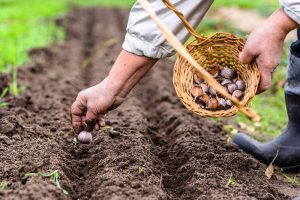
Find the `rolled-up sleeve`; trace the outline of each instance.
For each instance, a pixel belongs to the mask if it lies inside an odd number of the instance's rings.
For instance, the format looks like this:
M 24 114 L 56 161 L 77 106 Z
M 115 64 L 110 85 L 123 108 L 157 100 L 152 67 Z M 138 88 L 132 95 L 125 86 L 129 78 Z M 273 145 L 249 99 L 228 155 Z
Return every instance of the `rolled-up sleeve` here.
M 161 33 L 159 29 L 155 23 L 144 10 L 138 2 L 133 7 L 130 12 L 127 28 L 127 31 L 123 45 L 122 44 L 123 49 L 134 54 L 158 59 L 170 56 L 174 54 L 174 50 L 165 39 Z M 189 32 L 185 29 L 183 24 L 173 11 L 169 10 L 161 0 L 148 0 L 151 6 L 162 21 L 176 36 L 181 42 L 185 42 L 189 36 Z M 208 10 L 214 0 L 170 0 L 173 4 L 178 10 L 182 12 L 191 25 L 195 28 L 200 22 Z
M 280 0 L 280 3 L 285 13 L 292 19 L 299 24 L 300 24 L 300 1 L 298 0 Z

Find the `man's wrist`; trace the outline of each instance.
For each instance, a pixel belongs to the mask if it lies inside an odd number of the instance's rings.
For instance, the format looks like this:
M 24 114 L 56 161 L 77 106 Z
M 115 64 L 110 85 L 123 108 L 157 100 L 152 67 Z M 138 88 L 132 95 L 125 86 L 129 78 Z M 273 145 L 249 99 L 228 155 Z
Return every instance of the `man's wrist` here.
M 104 84 L 104 86 L 107 90 L 111 92 L 115 95 L 121 92 L 125 83 L 124 81 L 119 80 L 114 77 L 108 75 L 100 84 Z
M 281 8 L 274 12 L 269 19 L 270 21 L 273 25 L 273 27 L 269 27 L 274 29 L 274 31 L 276 31 L 282 34 L 282 37 L 285 37 L 291 31 L 299 27 L 299 24 L 298 24 L 294 21 L 286 14 L 282 8 Z

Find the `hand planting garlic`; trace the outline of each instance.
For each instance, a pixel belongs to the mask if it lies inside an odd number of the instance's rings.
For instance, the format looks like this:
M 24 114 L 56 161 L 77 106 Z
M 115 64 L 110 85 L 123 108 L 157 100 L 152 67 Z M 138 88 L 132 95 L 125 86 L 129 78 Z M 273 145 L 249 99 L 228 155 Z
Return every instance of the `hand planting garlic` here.
M 211 86 L 209 86 L 199 74 L 195 73 L 193 76 L 194 80 L 194 85 L 191 90 L 191 94 L 194 99 L 194 101 L 198 104 L 203 108 L 213 111 L 220 110 L 226 110 L 232 108 L 233 104 L 230 100 L 225 98 L 217 93 Z M 217 68 L 214 68 L 207 71 L 226 89 L 228 93 L 232 94 L 233 97 L 239 100 L 242 100 L 246 86 L 245 82 L 240 78 L 239 73 L 232 69 L 228 67 L 221 67 Z

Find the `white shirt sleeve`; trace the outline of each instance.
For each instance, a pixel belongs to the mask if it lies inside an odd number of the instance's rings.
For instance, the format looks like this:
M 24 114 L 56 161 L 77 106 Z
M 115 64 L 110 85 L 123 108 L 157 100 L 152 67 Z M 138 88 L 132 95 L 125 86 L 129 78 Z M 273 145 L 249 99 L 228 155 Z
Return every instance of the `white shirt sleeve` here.
M 292 19 L 297 23 L 300 24 L 300 1 L 298 0 L 280 0 L 280 3 L 285 13 Z
M 136 3 L 132 8 L 130 12 L 127 28 L 127 31 L 123 45 L 123 49 L 134 54 L 158 59 L 173 55 L 174 51 L 173 49 L 165 39 L 162 35 L 159 29 L 155 23 L 143 9 L 140 4 Z M 181 42 L 185 42 L 189 38 L 189 33 L 186 29 L 183 24 L 173 11 L 169 10 L 161 0 L 148 0 L 151 6 L 162 21 L 177 37 Z M 179 11 L 183 13 L 185 17 L 194 28 L 198 25 L 206 13 L 213 2 L 213 0 L 171 0 L 172 3 Z

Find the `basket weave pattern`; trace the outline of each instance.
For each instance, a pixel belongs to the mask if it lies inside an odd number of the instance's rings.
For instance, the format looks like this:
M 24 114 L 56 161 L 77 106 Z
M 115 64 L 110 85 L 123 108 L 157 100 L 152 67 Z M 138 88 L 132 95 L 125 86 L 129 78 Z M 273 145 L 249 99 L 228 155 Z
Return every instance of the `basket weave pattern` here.
M 224 67 L 228 67 L 233 69 L 239 74 L 241 79 L 245 82 L 246 87 L 244 96 L 240 102 L 242 107 L 247 107 L 248 103 L 256 93 L 260 78 L 260 74 L 255 62 L 246 65 L 238 63 L 238 58 L 239 52 L 243 49 L 244 45 L 243 40 L 236 37 L 232 34 L 228 33 L 216 33 L 209 37 L 201 36 L 189 44 L 187 46 L 188 51 L 201 66 L 207 70 L 214 68 L 217 66 Z M 237 106 L 232 106 L 230 109 L 226 110 L 211 111 L 201 107 L 200 105 L 196 103 L 190 93 L 191 90 L 194 85 L 193 76 L 196 72 L 196 71 L 180 54 L 176 61 L 174 68 L 173 83 L 178 97 L 189 110 L 201 116 L 222 117 L 235 115 L 238 111 Z

